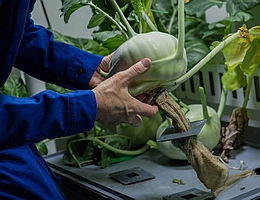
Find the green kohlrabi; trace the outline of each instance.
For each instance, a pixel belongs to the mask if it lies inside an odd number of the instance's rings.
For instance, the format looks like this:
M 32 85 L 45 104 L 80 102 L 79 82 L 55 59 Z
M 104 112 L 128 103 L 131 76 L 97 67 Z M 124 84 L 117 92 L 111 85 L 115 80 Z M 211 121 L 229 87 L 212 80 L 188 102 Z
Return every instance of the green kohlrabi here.
M 165 88 L 169 91 L 173 90 L 173 82 L 186 73 L 187 67 L 187 59 L 184 47 L 185 30 L 184 19 L 184 0 L 180 0 L 178 6 L 179 24 L 178 39 L 169 34 L 157 31 L 157 30 L 147 16 L 146 19 L 149 25 L 155 30 L 147 33 L 136 34 L 128 22 L 118 6 L 115 0 L 111 0 L 111 2 L 118 12 L 126 27 L 130 36 L 130 38 L 117 49 L 114 54 L 111 61 L 110 66 L 111 69 L 109 73 L 110 76 L 118 72 L 128 68 L 143 58 L 150 58 L 152 62 L 152 66 L 149 71 L 137 78 L 130 84 L 129 89 L 130 93 L 134 96 L 145 92 L 148 93 L 152 90 L 158 88 Z
M 116 130 L 117 134 L 126 136 L 130 138 L 131 143 L 131 147 L 135 148 L 138 147 L 143 146 L 149 140 L 154 140 L 156 136 L 156 131 L 163 121 L 161 114 L 158 112 L 153 118 L 142 117 L 142 123 L 140 126 L 136 127 L 134 127 L 128 124 L 121 124 L 117 126 Z

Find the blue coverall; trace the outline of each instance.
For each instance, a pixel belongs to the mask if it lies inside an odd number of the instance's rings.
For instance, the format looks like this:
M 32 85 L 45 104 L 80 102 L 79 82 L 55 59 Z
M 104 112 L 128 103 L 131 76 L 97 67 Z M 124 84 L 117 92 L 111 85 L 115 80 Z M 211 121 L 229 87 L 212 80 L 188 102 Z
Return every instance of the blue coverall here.
M 0 199 L 30 199 L 34 200 L 45 199 L 54 199 L 56 200 L 65 198 L 60 189 L 60 180 L 55 176 L 46 162 L 39 154 L 33 143 L 40 141 L 47 138 L 55 138 L 74 134 L 90 130 L 93 126 L 95 121 L 97 109 L 95 95 L 91 90 L 87 90 L 89 81 L 100 62 L 103 57 L 91 54 L 64 43 L 54 42 L 52 33 L 44 27 L 35 25 L 31 17 L 31 13 L 36 0 L 0 0 L 0 87 L 3 86 L 11 71 L 12 67 L 17 68 L 36 78 L 48 82 L 76 90 L 74 92 L 62 95 L 51 91 L 45 91 L 28 98 L 18 98 L 0 94 Z

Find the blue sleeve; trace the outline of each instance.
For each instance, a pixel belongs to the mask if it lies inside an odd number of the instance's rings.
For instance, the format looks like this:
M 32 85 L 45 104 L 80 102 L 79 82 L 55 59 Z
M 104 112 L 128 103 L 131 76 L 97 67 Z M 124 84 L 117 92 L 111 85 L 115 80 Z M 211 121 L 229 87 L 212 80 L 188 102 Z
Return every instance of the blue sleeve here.
M 70 135 L 90 130 L 92 128 L 95 121 L 96 113 L 96 102 L 94 93 L 90 90 L 79 90 L 74 92 L 61 95 L 61 94 L 51 91 L 45 91 L 28 98 L 18 98 L 0 94 L 0 131 L 0 150 L 15 147 L 40 141 L 47 138 L 51 139 Z
M 87 89 L 89 81 L 100 62 L 103 56 L 95 55 L 79 49 L 71 45 L 59 42 L 55 42 L 53 39 L 53 34 L 47 29 L 39 25 L 35 25 L 30 14 L 27 18 L 23 37 L 19 48 L 14 66 L 19 69 L 36 78 L 50 83 L 54 83 L 61 86 L 72 89 Z
M 90 130 L 93 126 L 95 121 L 97 108 L 95 96 L 92 90 L 87 90 L 89 81 L 100 62 L 101 62 L 102 56 L 95 55 L 88 53 L 70 45 L 53 41 L 53 37 L 52 33 L 43 27 L 35 25 L 29 14 L 26 20 L 23 38 L 21 40 L 14 66 L 34 77 L 47 82 L 54 83 L 72 89 L 79 89 L 74 92 L 66 94 L 61 94 L 50 91 L 45 91 L 28 98 L 17 98 L 0 94 L 0 149 L 5 149 L 15 147 L 40 141 L 47 138 L 53 139 L 59 137 L 66 136 Z M 31 3 L 29 13 L 33 8 L 33 3 Z

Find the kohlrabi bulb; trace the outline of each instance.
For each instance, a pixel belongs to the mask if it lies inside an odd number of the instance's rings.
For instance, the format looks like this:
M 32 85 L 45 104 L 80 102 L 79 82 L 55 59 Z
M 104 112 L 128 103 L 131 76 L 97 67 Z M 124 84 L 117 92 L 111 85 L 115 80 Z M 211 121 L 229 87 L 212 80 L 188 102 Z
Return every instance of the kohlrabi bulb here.
M 186 53 L 184 47 L 181 51 L 177 51 L 178 45 L 178 40 L 172 35 L 156 31 L 147 33 L 135 35 L 120 46 L 115 52 L 110 63 L 110 69 L 109 76 L 111 76 L 118 72 L 126 69 L 130 67 L 139 61 L 144 58 L 148 58 L 152 60 L 152 65 L 150 69 L 145 73 L 136 79 L 129 85 L 129 89 L 130 93 L 134 96 L 142 93 L 151 91 L 151 90 L 156 88 L 161 87 L 168 89 L 172 88 L 174 81 L 186 73 L 187 69 L 187 62 Z

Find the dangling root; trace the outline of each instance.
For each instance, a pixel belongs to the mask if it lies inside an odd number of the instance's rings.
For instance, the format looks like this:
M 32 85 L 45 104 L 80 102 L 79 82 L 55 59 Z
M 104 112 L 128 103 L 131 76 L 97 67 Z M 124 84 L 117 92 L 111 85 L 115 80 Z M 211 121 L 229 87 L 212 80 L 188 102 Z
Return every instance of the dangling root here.
M 199 179 L 207 188 L 211 189 L 211 193 L 215 195 L 215 191 L 219 188 L 223 186 L 228 179 L 228 168 L 226 165 L 219 161 L 218 157 L 213 155 L 202 143 L 195 138 L 190 138 L 186 143 L 184 148 L 188 150 L 186 154 L 188 161 L 189 161 L 196 172 Z
M 219 193 L 232 184 L 246 177 L 253 175 L 255 172 L 251 170 L 244 171 L 238 174 L 234 175 L 229 175 L 228 166 L 221 162 L 218 157 L 213 155 L 203 144 L 194 137 L 192 137 L 181 142 L 175 142 L 174 144 L 184 152 L 192 166 L 196 172 L 199 179 L 207 188 L 211 190 L 212 195 L 217 196 Z M 167 116 L 173 119 L 175 128 L 183 132 L 188 130 L 190 125 L 188 120 L 184 114 L 181 110 L 179 105 L 168 95 L 167 91 L 164 91 L 155 96 L 155 102 L 158 106 L 161 111 Z
M 212 195 L 216 196 L 222 191 L 234 183 L 244 178 L 255 174 L 255 172 L 251 170 L 247 170 L 235 175 L 229 175 L 228 166 L 220 161 L 218 157 L 211 154 L 205 146 L 199 141 L 195 138 L 191 138 L 185 143 L 184 149 L 187 149 L 186 155 L 189 161 L 196 172 L 199 179 L 207 188 L 211 190 Z
M 217 196 L 217 194 L 218 194 L 222 191 L 224 190 L 229 186 L 238 181 L 243 179 L 244 178 L 249 177 L 255 174 L 256 173 L 252 170 L 245 170 L 238 174 L 229 175 L 228 179 L 222 187 L 218 188 L 215 192 L 215 196 Z

